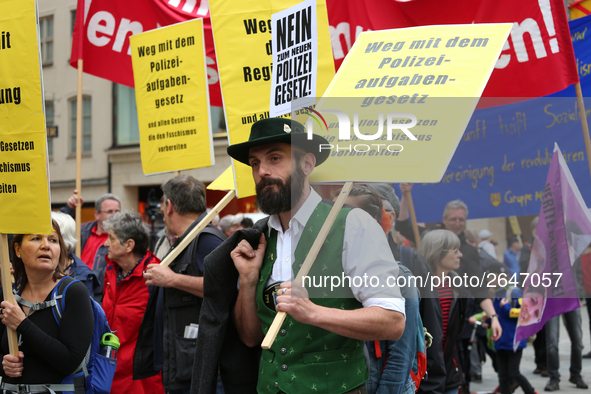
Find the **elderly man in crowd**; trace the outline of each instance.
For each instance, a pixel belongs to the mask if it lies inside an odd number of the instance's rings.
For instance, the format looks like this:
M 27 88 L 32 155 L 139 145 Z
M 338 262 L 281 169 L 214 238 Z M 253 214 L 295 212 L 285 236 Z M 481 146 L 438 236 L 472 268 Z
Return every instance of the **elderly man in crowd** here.
M 208 224 L 171 263 L 168 267 L 158 264 L 150 264 L 144 274 L 146 286 L 152 286 L 148 303 L 139 334 L 134 360 L 134 378 L 139 379 L 155 375 L 162 371 L 162 379 L 165 390 L 170 394 L 184 394 L 189 392 L 191 381 L 191 374 L 195 351 L 195 339 L 185 336 L 186 327 L 199 323 L 199 319 L 203 294 L 203 265 L 205 257 L 221 244 L 225 237 L 216 227 Z M 206 215 L 205 185 L 193 177 L 181 175 L 171 179 L 162 186 L 164 203 L 163 207 L 164 221 L 171 235 L 175 238 L 171 250 L 178 246 Z

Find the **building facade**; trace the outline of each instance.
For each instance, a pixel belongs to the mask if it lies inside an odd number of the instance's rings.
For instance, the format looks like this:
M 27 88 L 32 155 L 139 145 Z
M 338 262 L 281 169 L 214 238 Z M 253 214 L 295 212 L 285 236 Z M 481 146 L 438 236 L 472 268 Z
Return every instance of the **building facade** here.
M 84 219 L 92 219 L 93 202 L 101 195 L 110 192 L 120 196 L 123 209 L 141 210 L 141 200 L 146 198 L 144 191 L 153 188 L 159 192 L 159 186 L 175 174 L 171 173 L 152 176 L 144 176 L 141 165 L 136 105 L 134 89 L 84 73 L 82 84 L 83 101 L 82 160 L 81 168 L 82 194 L 85 201 Z M 48 149 L 52 207 L 56 209 L 65 204 L 75 187 L 76 173 L 76 136 L 77 70 L 69 65 L 76 10 L 76 0 L 38 0 L 40 35 L 47 126 L 57 126 L 58 136 L 48 138 Z M 223 125 L 223 113 L 220 107 L 212 107 L 212 122 L 215 139 L 214 146 L 216 164 L 212 167 L 182 172 L 209 184 L 230 165 L 230 158 L 226 153 L 227 139 Z

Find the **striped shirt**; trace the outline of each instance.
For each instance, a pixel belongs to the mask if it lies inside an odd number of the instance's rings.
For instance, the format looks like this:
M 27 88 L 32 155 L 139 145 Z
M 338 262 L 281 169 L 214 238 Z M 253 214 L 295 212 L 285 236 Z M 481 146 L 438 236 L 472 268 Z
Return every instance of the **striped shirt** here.
M 447 331 L 449 320 L 450 309 L 453 298 L 453 291 L 451 287 L 446 285 L 442 285 L 444 286 L 437 287 L 440 303 L 442 309 L 443 321 L 443 337 L 442 344 L 445 349 L 446 340 L 447 336 Z

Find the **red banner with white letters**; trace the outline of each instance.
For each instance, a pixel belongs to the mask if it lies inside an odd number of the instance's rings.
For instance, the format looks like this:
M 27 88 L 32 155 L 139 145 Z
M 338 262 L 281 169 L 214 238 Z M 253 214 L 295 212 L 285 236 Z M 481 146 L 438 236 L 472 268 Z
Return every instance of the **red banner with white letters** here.
M 360 31 L 400 28 L 426 25 L 510 22 L 515 24 L 482 97 L 536 97 L 554 93 L 578 81 L 575 60 L 563 0 L 488 0 L 484 1 L 462 0 L 417 0 L 402 2 L 391 0 L 357 0 L 353 1 L 327 0 L 333 55 L 338 69 Z M 83 58 L 85 72 L 133 87 L 133 78 L 128 39 L 130 35 L 194 18 L 203 17 L 211 105 L 221 106 L 222 102 L 210 21 L 208 0 L 78 0 L 78 10 L 84 9 L 84 14 L 76 19 L 70 64 L 75 67 L 79 57 Z
M 84 14 L 77 14 L 74 31 L 70 63 L 71 67 L 77 67 L 77 59 L 84 59 L 83 68 L 84 72 L 128 86 L 134 87 L 129 36 L 160 27 L 196 18 L 203 18 L 207 68 L 211 106 L 222 106 L 222 102 L 212 33 L 207 0 L 127 0 L 123 1 L 101 0 L 78 0 L 77 10 L 84 10 Z
M 484 92 L 482 97 L 539 97 L 559 91 L 578 81 L 575 59 L 563 0 L 487 0 L 483 1 L 463 0 L 415 0 L 406 2 L 390 0 L 364 0 L 350 1 L 328 0 L 327 5 L 335 65 L 339 67 L 358 34 L 367 30 L 378 30 L 429 25 L 487 23 L 513 23 L 514 25 Z

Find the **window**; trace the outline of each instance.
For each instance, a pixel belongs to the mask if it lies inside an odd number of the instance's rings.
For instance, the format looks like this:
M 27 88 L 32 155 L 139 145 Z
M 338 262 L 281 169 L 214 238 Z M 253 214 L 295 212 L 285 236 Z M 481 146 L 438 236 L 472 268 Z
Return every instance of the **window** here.
M 45 112 L 46 128 L 50 126 L 54 126 L 54 108 L 53 101 L 46 101 L 45 104 Z M 47 152 L 50 159 L 53 155 L 53 138 L 47 138 Z
M 71 36 L 72 36 L 74 31 L 76 19 L 76 11 L 75 9 L 71 11 L 70 12 L 70 28 Z
M 53 16 L 48 16 L 39 19 L 40 41 L 41 50 L 42 66 L 53 65 Z
M 82 153 L 91 153 L 92 148 L 91 141 L 91 97 L 83 97 L 82 116 L 83 114 L 82 125 Z M 70 155 L 76 155 L 76 132 L 77 110 L 77 98 L 70 99 Z
M 140 139 L 139 132 L 137 109 L 134 88 L 114 83 L 113 86 L 113 97 L 114 109 L 113 113 L 114 137 L 113 135 L 114 146 L 122 146 L 135 144 L 139 144 Z M 213 137 L 216 138 L 227 138 L 223 108 L 211 106 L 210 113 Z
M 138 119 L 134 88 L 118 84 L 114 84 L 114 121 L 114 146 L 121 146 L 139 143 L 139 132 Z

